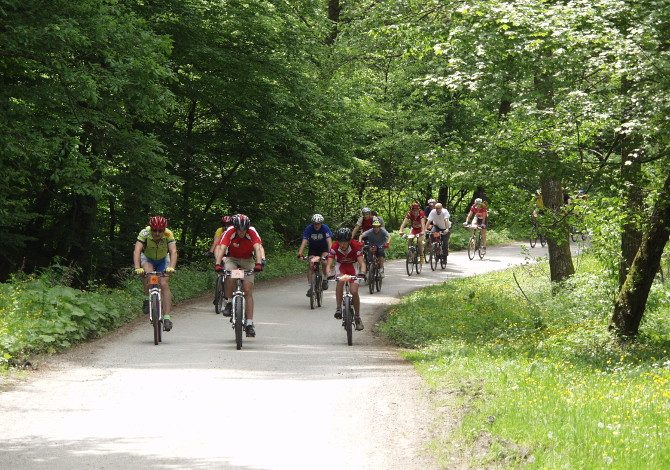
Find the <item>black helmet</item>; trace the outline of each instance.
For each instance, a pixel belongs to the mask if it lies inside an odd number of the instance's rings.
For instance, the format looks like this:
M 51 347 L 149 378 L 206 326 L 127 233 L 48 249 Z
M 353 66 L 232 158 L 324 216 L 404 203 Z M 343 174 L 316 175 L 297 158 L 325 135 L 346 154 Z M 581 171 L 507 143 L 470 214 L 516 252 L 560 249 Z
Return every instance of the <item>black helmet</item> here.
M 351 240 L 352 233 L 351 229 L 350 229 L 346 227 L 341 227 L 343 228 L 338 229 L 335 234 L 335 239 L 338 241 L 347 241 L 347 242 Z
M 241 230 L 245 230 L 249 228 L 250 226 L 250 220 L 246 215 L 242 214 L 237 214 L 232 217 L 232 224 L 236 229 Z

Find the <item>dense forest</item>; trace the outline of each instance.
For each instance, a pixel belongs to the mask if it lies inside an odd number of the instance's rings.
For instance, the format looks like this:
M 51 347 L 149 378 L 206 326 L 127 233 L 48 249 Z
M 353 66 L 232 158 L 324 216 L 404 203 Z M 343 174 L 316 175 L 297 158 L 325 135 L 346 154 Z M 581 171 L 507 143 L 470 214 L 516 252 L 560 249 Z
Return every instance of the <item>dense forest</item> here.
M 31 273 L 58 260 L 81 268 L 80 284 L 99 278 L 110 283 L 115 272 L 129 266 L 133 241 L 151 214 L 165 214 L 176 233 L 180 252 L 186 261 L 202 255 L 222 214 L 245 212 L 260 229 L 270 252 L 294 243 L 312 212 L 322 212 L 331 225 L 351 224 L 363 204 L 377 210 L 396 229 L 410 201 L 435 197 L 444 202 L 456 220 L 461 220 L 475 188 L 483 188 L 490 203 L 492 229 L 527 230 L 532 194 L 541 188 L 547 210 L 540 221 L 549 235 L 550 278 L 558 284 L 575 272 L 567 241 L 569 226 L 586 225 L 592 233 L 592 250 L 620 281 L 612 326 L 623 336 L 637 333 L 649 288 L 661 266 L 670 223 L 670 10 L 664 0 L 547 1 L 445 0 L 350 1 L 326 0 L 112 0 L 50 1 L 0 0 L 0 260 L 2 281 L 19 271 Z M 581 188 L 590 196 L 565 207 L 563 194 L 574 195 Z

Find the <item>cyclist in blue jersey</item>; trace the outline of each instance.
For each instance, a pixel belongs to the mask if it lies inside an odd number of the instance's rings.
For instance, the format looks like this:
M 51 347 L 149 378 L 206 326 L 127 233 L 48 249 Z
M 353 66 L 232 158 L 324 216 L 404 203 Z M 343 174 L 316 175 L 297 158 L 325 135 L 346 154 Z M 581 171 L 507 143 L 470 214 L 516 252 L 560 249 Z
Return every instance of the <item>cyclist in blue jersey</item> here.
M 308 257 L 315 256 L 326 257 L 331 249 L 333 234 L 329 227 L 324 222 L 324 217 L 320 214 L 314 214 L 309 225 L 308 224 L 303 233 L 302 242 L 297 253 L 298 258 L 302 258 L 305 247 L 308 246 Z M 312 262 L 307 271 L 308 287 L 307 297 L 312 296 L 311 287 L 313 272 Z M 326 291 L 328 287 L 326 267 L 324 262 L 323 267 L 323 276 L 322 289 Z

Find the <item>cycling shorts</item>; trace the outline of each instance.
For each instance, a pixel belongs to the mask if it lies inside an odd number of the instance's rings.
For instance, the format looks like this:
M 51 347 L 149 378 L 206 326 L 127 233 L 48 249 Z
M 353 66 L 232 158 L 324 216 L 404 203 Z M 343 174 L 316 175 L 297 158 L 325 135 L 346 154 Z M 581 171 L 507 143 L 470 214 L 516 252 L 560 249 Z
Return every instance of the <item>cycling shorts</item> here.
M 147 263 L 151 264 L 153 266 L 152 270 L 158 272 L 164 272 L 169 265 L 169 255 L 159 260 L 155 260 L 147 257 L 143 252 L 141 255 L 141 264 L 143 265 Z
M 231 270 L 242 269 L 246 271 L 254 269 L 255 265 L 255 262 L 253 258 L 242 258 L 226 257 L 224 260 L 224 268 L 227 270 Z M 244 281 L 250 282 L 253 284 L 255 280 L 255 276 L 253 272 L 252 274 L 245 274 Z

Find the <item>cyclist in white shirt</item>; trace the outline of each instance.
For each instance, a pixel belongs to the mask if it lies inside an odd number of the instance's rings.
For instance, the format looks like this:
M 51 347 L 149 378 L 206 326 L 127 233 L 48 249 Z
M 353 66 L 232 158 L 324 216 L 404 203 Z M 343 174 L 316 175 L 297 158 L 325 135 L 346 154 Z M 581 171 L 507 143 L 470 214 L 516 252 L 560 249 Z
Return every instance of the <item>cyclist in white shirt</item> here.
M 427 230 L 431 232 L 439 232 L 443 235 L 441 237 L 444 260 L 448 254 L 448 242 L 450 235 L 450 230 L 451 224 L 449 211 L 439 202 L 435 204 L 434 209 L 430 213 L 427 219 Z

